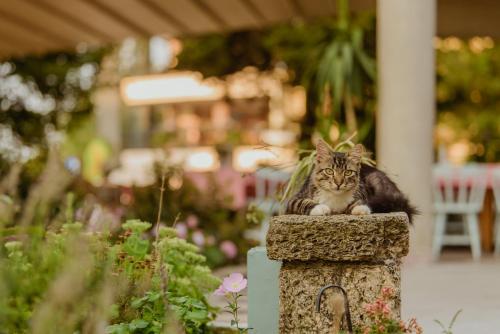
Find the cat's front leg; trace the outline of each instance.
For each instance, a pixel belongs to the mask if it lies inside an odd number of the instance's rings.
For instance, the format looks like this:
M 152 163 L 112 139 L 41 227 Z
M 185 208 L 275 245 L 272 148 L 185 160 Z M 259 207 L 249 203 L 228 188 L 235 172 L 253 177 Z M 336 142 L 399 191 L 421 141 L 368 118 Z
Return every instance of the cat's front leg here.
M 327 215 L 331 214 L 331 210 L 330 207 L 324 204 L 316 204 L 318 205 L 314 206 L 310 212 L 310 215 L 313 216 L 320 216 Z
M 351 214 L 356 215 L 366 215 L 371 213 L 371 209 L 365 204 L 358 204 L 354 206 L 351 211 Z

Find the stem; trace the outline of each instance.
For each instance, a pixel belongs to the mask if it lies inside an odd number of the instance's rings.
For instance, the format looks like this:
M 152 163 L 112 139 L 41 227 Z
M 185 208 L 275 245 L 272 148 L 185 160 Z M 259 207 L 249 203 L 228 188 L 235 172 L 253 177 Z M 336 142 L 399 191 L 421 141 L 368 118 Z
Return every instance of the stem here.
M 337 0 L 338 21 L 338 28 L 341 30 L 347 30 L 349 22 L 349 0 Z
M 351 94 L 350 92 L 350 88 L 346 87 L 344 100 L 346 116 L 346 123 L 349 133 L 353 133 L 357 131 L 357 122 Z
M 159 234 L 159 229 L 161 217 L 162 210 L 163 204 L 163 200 L 165 188 L 165 173 L 162 174 L 161 183 L 160 194 L 159 207 L 156 224 L 155 230 L 156 230 L 155 244 L 156 243 L 158 242 Z
M 239 332 L 240 330 L 239 326 L 238 311 L 239 307 L 238 306 L 238 297 L 239 297 L 237 293 L 235 293 L 234 295 L 233 293 L 234 303 L 233 314 L 236 327 Z
M 155 230 L 156 231 L 155 240 L 153 251 L 153 259 L 156 259 L 156 269 L 160 279 L 160 286 L 162 294 L 162 298 L 164 305 L 165 314 L 164 315 L 164 320 L 162 326 L 162 331 L 166 324 L 168 316 L 168 301 L 167 297 L 168 287 L 168 275 L 164 264 L 162 258 L 161 254 L 158 249 L 159 247 L 158 243 L 159 237 L 159 229 L 163 204 L 163 200 L 165 188 L 165 173 L 162 174 L 160 192 L 159 206 Z

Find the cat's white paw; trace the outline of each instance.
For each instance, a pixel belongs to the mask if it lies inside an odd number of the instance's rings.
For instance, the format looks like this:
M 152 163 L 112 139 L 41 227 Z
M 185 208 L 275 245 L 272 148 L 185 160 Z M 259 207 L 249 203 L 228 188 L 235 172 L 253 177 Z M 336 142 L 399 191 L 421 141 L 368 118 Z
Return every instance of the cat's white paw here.
M 370 208 L 366 205 L 356 205 L 358 206 L 354 206 L 351 212 L 351 214 L 356 215 L 366 215 L 371 213 L 371 212 Z
M 327 205 L 323 204 L 318 204 L 311 210 L 310 215 L 313 216 L 318 216 L 327 215 L 331 213 L 331 211 L 329 207 Z

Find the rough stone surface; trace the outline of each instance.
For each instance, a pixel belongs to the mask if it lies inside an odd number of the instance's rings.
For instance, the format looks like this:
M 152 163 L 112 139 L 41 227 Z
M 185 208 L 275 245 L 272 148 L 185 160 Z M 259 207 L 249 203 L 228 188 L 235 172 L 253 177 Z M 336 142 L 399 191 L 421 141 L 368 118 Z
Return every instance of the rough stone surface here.
M 288 215 L 277 216 L 272 219 L 267 236 L 267 252 L 269 258 L 273 260 L 294 261 L 328 260 L 333 261 L 380 261 L 402 257 L 408 254 L 409 246 L 408 216 L 404 213 L 392 213 L 390 214 L 375 214 L 359 216 L 349 215 L 316 216 Z
M 409 246 L 408 216 L 403 213 L 390 213 L 359 216 L 349 215 L 317 216 L 286 215 L 273 218 L 267 236 L 267 254 L 270 259 L 283 261 L 280 273 L 280 334 L 325 333 L 336 332 L 335 328 L 339 328 L 339 321 L 342 308 L 339 303 L 338 292 L 332 289 L 327 290 L 323 298 L 320 314 L 315 311 L 315 301 L 321 288 L 330 284 L 341 285 L 346 291 L 349 299 L 353 326 L 358 327 L 366 323 L 364 305 L 375 302 L 383 287 L 391 287 L 396 292 L 391 301 L 395 319 L 400 318 L 400 258 L 408 254 Z M 337 305 L 336 311 L 333 305 Z
M 335 284 L 344 287 L 348 294 L 353 325 L 357 327 L 365 323 L 363 307 L 366 303 L 373 303 L 379 294 L 382 287 L 392 287 L 396 292 L 391 305 L 396 318 L 400 318 L 400 264 L 398 260 L 383 264 L 357 263 L 341 263 L 317 261 L 312 263 L 284 262 L 280 272 L 280 334 L 301 334 L 306 333 L 331 334 L 334 327 L 333 319 L 339 318 L 334 316 L 332 306 L 333 294 L 339 293 L 332 289 L 326 291 L 322 298 L 321 313 L 316 313 L 315 308 L 316 296 L 322 287 L 329 284 Z

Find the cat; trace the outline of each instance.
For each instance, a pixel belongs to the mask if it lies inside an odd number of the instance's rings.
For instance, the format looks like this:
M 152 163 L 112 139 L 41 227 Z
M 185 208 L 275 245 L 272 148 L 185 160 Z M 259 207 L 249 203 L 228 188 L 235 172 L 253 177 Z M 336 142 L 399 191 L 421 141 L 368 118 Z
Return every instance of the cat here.
M 404 212 L 408 215 L 410 223 L 418 212 L 410 203 L 407 197 L 402 193 L 394 182 L 383 172 L 362 162 L 362 156 L 365 148 L 360 144 L 355 145 L 351 150 L 346 153 L 332 151 L 324 141 L 320 140 L 316 146 L 316 160 L 312 171 L 304 183 L 300 191 L 287 203 L 286 214 L 317 215 L 344 214 L 363 215 L 374 213 Z

